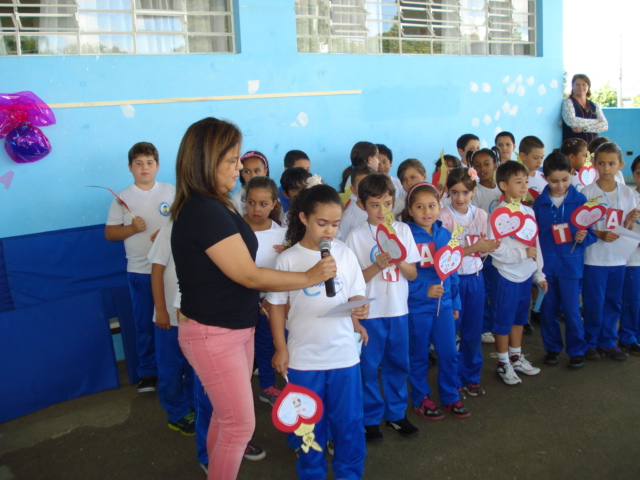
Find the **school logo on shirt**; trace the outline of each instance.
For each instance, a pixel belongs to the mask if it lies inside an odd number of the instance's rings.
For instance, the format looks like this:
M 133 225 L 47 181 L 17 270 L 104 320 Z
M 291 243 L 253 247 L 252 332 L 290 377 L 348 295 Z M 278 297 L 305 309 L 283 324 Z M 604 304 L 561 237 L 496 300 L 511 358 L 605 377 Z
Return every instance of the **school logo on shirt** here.
M 381 254 L 378 246 L 379 245 L 375 244 L 372 249 L 370 253 L 370 260 L 372 263 L 376 263 L 376 256 Z
M 303 289 L 304 294 L 309 297 L 316 297 L 321 295 L 325 293 L 325 284 L 323 281 L 322 283 Z M 334 284 L 336 295 L 343 289 L 344 285 L 340 277 L 336 277 L 332 280 L 334 280 Z
M 166 217 L 169 216 L 170 212 L 170 205 L 166 202 L 161 202 L 159 205 L 158 210 L 161 215 Z
M 493 213 L 493 212 L 497 207 L 500 202 L 500 199 L 495 199 L 489 204 L 488 211 L 489 214 Z

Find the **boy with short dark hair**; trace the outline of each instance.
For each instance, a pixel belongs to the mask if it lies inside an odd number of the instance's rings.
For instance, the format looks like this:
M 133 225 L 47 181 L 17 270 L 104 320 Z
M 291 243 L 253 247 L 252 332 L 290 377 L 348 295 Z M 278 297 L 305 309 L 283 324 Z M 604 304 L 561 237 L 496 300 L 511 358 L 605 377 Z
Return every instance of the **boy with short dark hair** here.
M 292 167 L 284 171 L 280 179 L 280 198 L 283 198 L 290 204 L 300 191 L 305 188 L 307 179 L 311 177 L 311 173 L 303 167 Z M 286 228 L 288 224 L 288 216 L 283 207 L 281 218 L 281 224 L 283 228 Z
M 525 358 L 521 351 L 523 327 L 528 321 L 532 281 L 535 280 L 544 292 L 548 286 L 542 272 L 543 262 L 538 239 L 536 239 L 536 247 L 529 246 L 513 237 L 508 237 L 501 240 L 500 247 L 490 254 L 496 271 L 493 283 L 490 303 L 496 306 L 494 310 L 495 316 L 494 335 L 498 361 L 496 375 L 508 385 L 516 385 L 522 382 L 515 371 L 528 375 L 537 375 L 541 370 L 531 365 Z M 498 208 L 525 197 L 528 191 L 528 172 L 526 167 L 518 162 L 508 161 L 499 166 L 496 173 L 496 181 L 504 196 L 504 201 L 499 204 Z M 519 203 L 519 211 L 534 218 L 533 209 Z M 493 230 L 489 229 L 489 238 L 494 238 Z
M 566 327 L 566 351 L 570 358 L 569 368 L 578 369 L 584 365 L 584 355 L 586 346 L 579 299 L 584 267 L 584 249 L 597 240 L 591 228 L 579 231 L 571 222 L 572 213 L 588 200 L 571 183 L 571 166 L 567 157 L 557 149 L 544 159 L 543 172 L 548 184 L 536 200 L 533 207 L 540 231 L 539 236 L 542 252 L 545 262 L 543 272 L 548 283 L 548 289 L 542 302 L 540 322 L 543 344 L 546 352 L 544 363 L 550 366 L 557 366 L 563 346 L 562 334 L 558 316 L 563 311 Z
M 157 371 L 154 343 L 154 325 L 152 320 L 154 308 L 154 303 L 151 288 L 151 265 L 146 257 L 159 230 L 169 222 L 169 211 L 175 195 L 175 186 L 154 181 L 160 166 L 158 152 L 153 144 L 146 142 L 139 142 L 131 148 L 128 155 L 129 169 L 134 178 L 134 184 L 117 194 L 127 204 L 126 208 L 117 198 L 112 202 L 105 227 L 105 238 L 109 241 L 124 241 L 127 260 L 127 273 L 132 300 L 136 332 L 136 346 L 138 357 L 137 374 L 139 378 L 138 393 L 156 391 Z
M 297 168 L 301 168 L 309 172 L 311 171 L 311 163 L 307 154 L 300 150 L 290 150 L 285 154 L 284 161 L 284 165 L 285 173 L 288 169 Z M 279 198 L 282 206 L 282 210 L 285 214 L 289 210 L 291 199 L 284 194 L 284 188 L 281 181 L 279 189 Z
M 520 141 L 518 154 L 521 161 L 527 169 L 528 179 L 528 188 L 534 190 L 538 194 L 542 192 L 547 183 L 539 169 L 542 165 L 544 157 L 544 144 L 540 139 L 534 136 L 526 136 Z
M 478 151 L 480 147 L 479 137 L 473 134 L 464 134 L 458 138 L 456 144 L 458 152 L 461 158 L 462 165 L 468 168 L 472 167 L 468 161 L 469 152 Z
M 407 381 L 409 374 L 408 297 L 408 279 L 415 279 L 417 275 L 416 263 L 421 259 L 410 230 L 406 224 L 396 221 L 392 224 L 398 238 L 407 250 L 407 257 L 401 263 L 391 263 L 390 253 L 380 253 L 374 234 L 379 224 L 385 222 L 385 214 L 393 210 L 395 189 L 390 178 L 382 174 L 370 174 L 361 181 L 358 188 L 358 196 L 367 214 L 368 219 L 349 233 L 346 243 L 356 255 L 367 284 L 366 298 L 377 298 L 371 305 L 366 323 L 370 341 L 362 348 L 361 365 L 363 387 L 365 435 L 369 442 L 378 442 L 383 440 L 379 425 L 384 416 L 388 426 L 404 436 L 418 435 L 419 431 L 405 416 L 408 401 Z M 378 378 L 380 372 L 384 399 L 381 394 Z

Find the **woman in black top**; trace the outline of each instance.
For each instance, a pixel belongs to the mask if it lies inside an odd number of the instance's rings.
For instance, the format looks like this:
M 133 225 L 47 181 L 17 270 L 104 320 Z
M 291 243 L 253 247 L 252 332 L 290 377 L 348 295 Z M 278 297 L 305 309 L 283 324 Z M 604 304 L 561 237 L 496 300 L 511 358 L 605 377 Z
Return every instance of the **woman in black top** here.
M 251 437 L 255 426 L 253 399 L 250 382 L 253 365 L 254 345 L 254 330 L 258 320 L 259 291 L 285 291 L 301 289 L 321 283 L 336 276 L 335 262 L 328 256 L 305 273 L 282 272 L 257 267 L 254 261 L 258 245 L 256 237 L 249 226 L 233 208 L 229 200 L 229 194 L 235 186 L 242 165 L 239 160 L 241 133 L 235 125 L 215 118 L 205 118 L 189 127 L 181 142 L 176 163 L 176 196 L 170 213 L 174 222 L 171 242 L 181 294 L 179 340 L 182 350 L 198 375 L 213 406 L 214 411 L 207 436 L 207 448 L 209 455 L 208 479 L 235 480 L 247 444 Z

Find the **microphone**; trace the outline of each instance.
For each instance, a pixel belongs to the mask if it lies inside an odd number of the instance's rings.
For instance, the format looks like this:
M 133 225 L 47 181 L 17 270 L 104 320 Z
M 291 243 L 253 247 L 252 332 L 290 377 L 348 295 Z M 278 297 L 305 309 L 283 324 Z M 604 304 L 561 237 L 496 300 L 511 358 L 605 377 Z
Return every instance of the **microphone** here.
M 325 238 L 320 241 L 318 245 L 321 254 L 321 258 L 325 258 L 325 257 L 330 255 L 331 244 L 331 240 Z M 332 278 L 325 281 L 325 288 L 327 297 L 334 297 L 336 294 L 335 290 L 334 279 Z

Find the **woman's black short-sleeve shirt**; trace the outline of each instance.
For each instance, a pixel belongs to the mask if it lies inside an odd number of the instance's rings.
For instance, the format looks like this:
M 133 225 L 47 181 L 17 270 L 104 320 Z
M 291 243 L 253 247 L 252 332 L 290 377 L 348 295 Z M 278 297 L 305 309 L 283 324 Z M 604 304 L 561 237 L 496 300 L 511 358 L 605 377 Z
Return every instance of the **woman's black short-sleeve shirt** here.
M 224 274 L 207 255 L 205 250 L 228 237 L 239 233 L 254 261 L 256 256 L 258 241 L 250 226 L 237 214 L 218 201 L 201 195 L 196 195 L 185 203 L 173 225 L 171 243 L 181 295 L 181 312 L 186 316 L 203 324 L 233 329 L 238 329 L 254 327 L 258 320 L 259 292 L 236 283 Z

